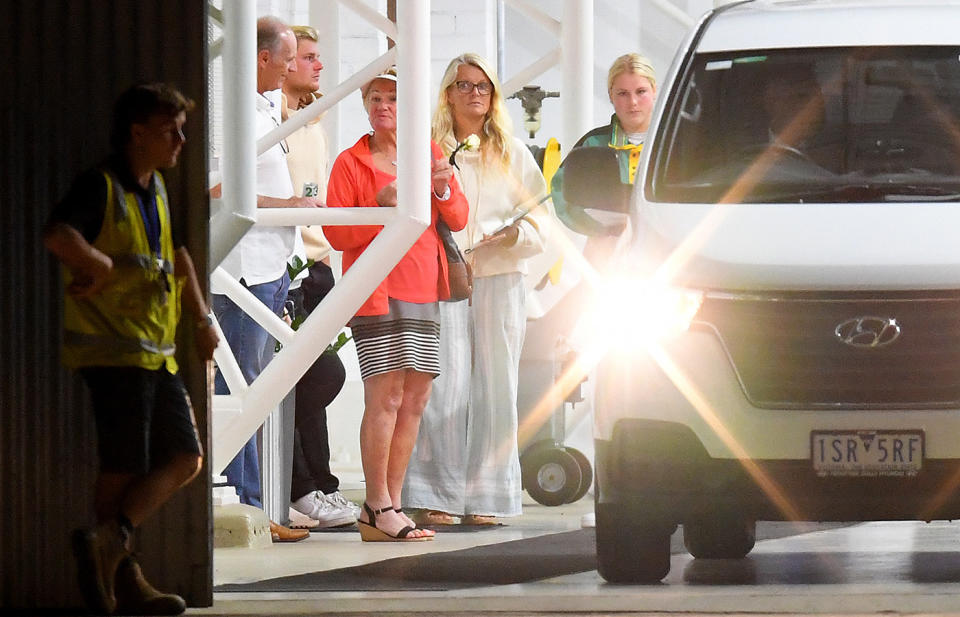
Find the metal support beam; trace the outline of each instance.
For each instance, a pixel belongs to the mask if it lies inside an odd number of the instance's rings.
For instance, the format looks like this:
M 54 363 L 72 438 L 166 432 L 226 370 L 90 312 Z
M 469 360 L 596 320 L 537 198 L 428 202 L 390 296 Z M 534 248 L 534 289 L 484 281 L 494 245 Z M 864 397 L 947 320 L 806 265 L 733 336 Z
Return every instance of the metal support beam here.
M 534 79 L 555 66 L 561 61 L 561 50 L 556 48 L 511 76 L 510 79 L 503 83 L 503 91 L 508 96 L 520 89 L 524 86 L 530 84 Z
M 537 22 L 546 30 L 558 38 L 561 36 L 561 31 L 562 27 L 561 23 L 527 0 L 511 0 L 511 5 L 514 9 L 523 14 L 532 20 Z
M 341 4 L 347 7 L 376 28 L 387 35 L 387 37 L 396 41 L 398 29 L 396 25 L 387 17 L 379 13 L 367 4 L 361 0 L 340 0 Z

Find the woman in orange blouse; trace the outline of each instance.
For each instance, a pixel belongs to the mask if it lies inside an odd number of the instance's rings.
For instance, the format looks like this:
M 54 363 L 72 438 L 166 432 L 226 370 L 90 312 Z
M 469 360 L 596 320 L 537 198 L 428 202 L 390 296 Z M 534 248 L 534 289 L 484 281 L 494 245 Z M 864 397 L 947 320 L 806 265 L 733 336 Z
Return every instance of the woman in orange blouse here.
M 432 381 L 439 373 L 439 301 L 449 296 L 445 254 L 434 226 L 440 216 L 453 231 L 465 227 L 469 206 L 452 173 L 452 168 L 436 145 L 432 143 L 432 215 L 431 224 L 357 312 L 350 324 L 356 345 L 364 387 L 365 408 L 360 430 L 360 447 L 366 487 L 366 500 L 358 523 L 363 541 L 420 541 L 432 539 L 433 531 L 418 528 L 400 509 L 402 483 L 418 431 L 421 415 L 430 394 Z M 392 68 L 360 89 L 373 132 L 362 137 L 355 145 L 341 153 L 335 161 L 328 186 L 327 203 L 328 207 L 396 207 L 396 72 Z M 342 251 L 345 272 L 379 233 L 383 226 L 360 225 L 356 226 L 324 226 L 324 233 L 334 249 Z

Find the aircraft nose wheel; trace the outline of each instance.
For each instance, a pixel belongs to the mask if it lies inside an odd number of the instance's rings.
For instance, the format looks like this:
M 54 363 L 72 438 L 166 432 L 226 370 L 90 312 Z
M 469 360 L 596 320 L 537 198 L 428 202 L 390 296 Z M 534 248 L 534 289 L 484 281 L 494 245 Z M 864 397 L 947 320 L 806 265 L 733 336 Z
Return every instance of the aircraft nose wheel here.
M 523 486 L 536 502 L 549 506 L 556 506 L 577 501 L 585 495 L 592 483 L 592 469 L 588 460 L 582 453 L 575 449 L 549 442 L 537 444 L 527 450 L 520 459 Z

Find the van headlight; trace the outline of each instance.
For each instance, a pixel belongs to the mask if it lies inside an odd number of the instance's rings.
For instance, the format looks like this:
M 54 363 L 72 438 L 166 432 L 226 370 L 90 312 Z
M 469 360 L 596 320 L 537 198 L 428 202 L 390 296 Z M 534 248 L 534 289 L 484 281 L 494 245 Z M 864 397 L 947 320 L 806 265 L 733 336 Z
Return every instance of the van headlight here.
M 594 344 L 601 343 L 602 347 L 634 349 L 670 339 L 686 332 L 701 306 L 703 299 L 703 291 L 673 286 L 629 276 L 618 276 L 605 279 L 596 289 L 591 302 L 578 327 L 579 334 L 576 338 L 589 337 Z

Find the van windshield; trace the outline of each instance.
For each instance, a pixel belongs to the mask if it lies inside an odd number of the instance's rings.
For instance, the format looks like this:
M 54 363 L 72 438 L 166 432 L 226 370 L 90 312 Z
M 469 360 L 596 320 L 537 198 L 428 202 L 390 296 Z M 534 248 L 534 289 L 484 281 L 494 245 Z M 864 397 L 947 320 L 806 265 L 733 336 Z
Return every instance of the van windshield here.
M 960 201 L 960 48 L 932 47 L 873 47 L 777 50 L 697 55 L 679 83 L 677 104 L 667 110 L 657 136 L 647 188 L 654 201 L 689 203 L 783 203 L 909 201 Z

